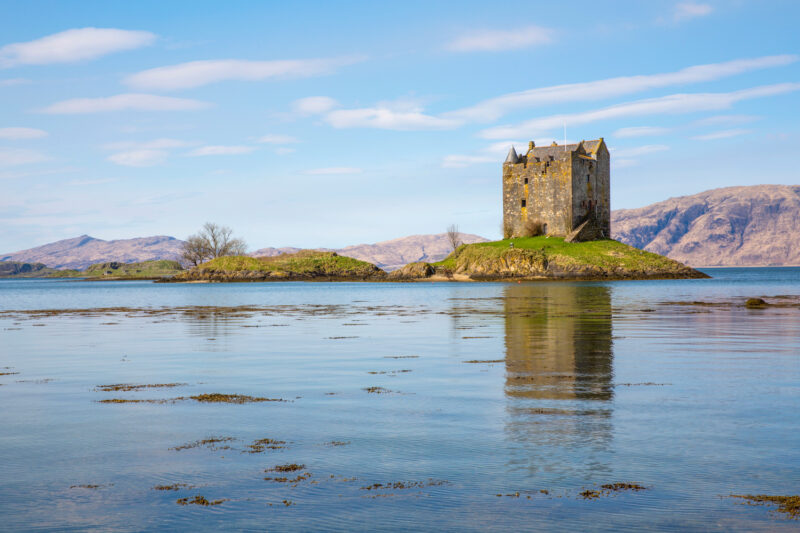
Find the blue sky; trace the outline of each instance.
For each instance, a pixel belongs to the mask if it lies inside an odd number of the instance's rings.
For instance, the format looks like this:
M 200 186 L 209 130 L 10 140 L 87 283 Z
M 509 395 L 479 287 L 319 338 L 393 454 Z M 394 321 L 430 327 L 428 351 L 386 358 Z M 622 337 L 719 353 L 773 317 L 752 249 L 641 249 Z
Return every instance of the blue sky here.
M 439 233 L 454 222 L 465 232 L 498 237 L 501 217 L 500 166 L 511 143 L 563 141 L 565 122 L 568 141 L 605 137 L 612 154 L 612 208 L 629 208 L 717 187 L 767 183 L 800 184 L 796 160 L 800 101 L 800 3 L 793 1 L 503 2 L 184 2 L 28 1 L 0 1 L 0 251 L 9 252 L 83 234 L 109 239 L 161 234 L 185 237 L 207 220 L 228 225 L 254 249 L 269 246 L 336 247 L 420 233 Z

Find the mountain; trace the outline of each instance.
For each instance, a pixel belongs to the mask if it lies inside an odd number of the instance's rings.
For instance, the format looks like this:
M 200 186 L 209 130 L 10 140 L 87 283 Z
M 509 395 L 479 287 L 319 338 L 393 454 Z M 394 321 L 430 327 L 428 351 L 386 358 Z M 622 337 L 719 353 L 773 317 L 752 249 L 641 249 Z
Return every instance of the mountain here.
M 52 268 L 65 268 L 82 270 L 93 264 L 113 261 L 125 263 L 141 262 L 149 260 L 175 259 L 179 257 L 183 241 L 167 236 L 157 236 L 107 241 L 91 237 L 86 234 L 79 237 L 59 241 L 34 248 L 0 256 L 0 261 L 13 261 L 29 263 L 42 263 Z
M 338 249 L 318 249 L 322 251 L 335 251 L 340 255 L 372 263 L 384 270 L 389 271 L 395 270 L 409 263 L 418 261 L 435 262 L 445 258 L 452 250 L 446 233 L 427 235 L 414 235 L 371 244 L 360 244 Z M 254 257 L 273 256 L 283 253 L 295 253 L 301 249 L 288 247 L 284 248 L 264 248 L 248 254 Z M 469 244 L 488 241 L 477 235 L 460 233 L 462 243 Z
M 50 268 L 83 270 L 94 264 L 108 262 L 130 263 L 166 259 L 179 259 L 183 241 L 170 236 L 158 236 L 107 241 L 83 235 L 75 238 L 63 240 L 22 251 L 0 255 L 0 261 L 11 261 L 27 263 L 42 263 Z M 393 270 L 415 261 L 438 261 L 447 256 L 452 250 L 445 234 L 431 235 L 415 235 L 372 244 L 361 244 L 336 250 L 324 248 L 319 251 L 335 251 L 341 255 L 373 263 L 386 270 Z M 270 248 L 261 249 L 248 254 L 255 257 L 274 256 L 284 253 L 296 253 L 302 249 L 294 247 Z M 468 234 L 460 234 L 463 243 L 485 242 L 484 237 Z
M 800 186 L 774 185 L 758 185 L 715 189 L 689 196 L 673 198 L 641 208 L 612 211 L 612 233 L 614 238 L 632 246 L 663 255 L 692 266 L 773 266 L 800 265 Z

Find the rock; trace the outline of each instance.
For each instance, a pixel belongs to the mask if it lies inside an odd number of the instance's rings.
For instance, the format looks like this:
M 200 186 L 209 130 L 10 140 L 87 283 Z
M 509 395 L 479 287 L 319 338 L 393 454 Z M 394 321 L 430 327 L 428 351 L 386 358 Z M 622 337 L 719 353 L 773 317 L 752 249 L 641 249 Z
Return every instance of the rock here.
M 760 309 L 768 307 L 770 305 L 766 301 L 760 298 L 749 298 L 745 303 L 745 307 L 753 309 Z
M 428 263 L 424 262 L 413 262 L 415 263 L 410 263 L 397 270 L 390 272 L 387 277 L 390 280 L 398 280 L 421 279 L 427 278 L 431 276 L 435 273 L 434 267 Z

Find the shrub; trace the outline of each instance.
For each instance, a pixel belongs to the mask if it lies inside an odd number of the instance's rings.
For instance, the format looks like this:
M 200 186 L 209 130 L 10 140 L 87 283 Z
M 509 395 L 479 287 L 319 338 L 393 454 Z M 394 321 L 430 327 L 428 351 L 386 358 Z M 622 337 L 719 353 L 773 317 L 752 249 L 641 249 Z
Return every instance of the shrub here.
M 544 223 L 540 220 L 536 220 L 528 219 L 523 225 L 521 233 L 523 237 L 532 237 L 539 236 L 544 234 Z

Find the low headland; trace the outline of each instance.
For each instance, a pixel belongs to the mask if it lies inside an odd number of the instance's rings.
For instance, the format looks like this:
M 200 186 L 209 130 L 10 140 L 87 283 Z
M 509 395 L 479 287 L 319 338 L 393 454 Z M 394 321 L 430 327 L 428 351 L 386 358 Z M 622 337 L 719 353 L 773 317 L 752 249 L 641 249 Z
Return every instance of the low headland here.
M 268 257 L 229 256 L 214 259 L 161 281 L 174 282 L 298 281 L 459 281 L 574 280 L 677 279 L 708 278 L 706 274 L 659 255 L 643 251 L 613 240 L 566 243 L 563 238 L 541 236 L 462 245 L 443 260 L 435 263 L 415 262 L 389 273 L 370 263 L 328 252 L 305 250 L 297 253 Z
M 106 262 L 94 264 L 83 270 L 67 269 L 60 270 L 48 267 L 41 263 L 30 263 L 10 261 L 0 262 L 0 278 L 72 278 L 92 281 L 107 280 L 155 280 L 172 277 L 181 272 L 183 268 L 179 262 L 171 260 L 153 260 L 133 263 L 113 262 Z

